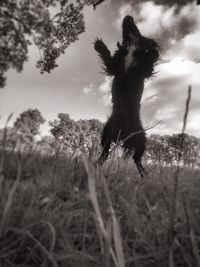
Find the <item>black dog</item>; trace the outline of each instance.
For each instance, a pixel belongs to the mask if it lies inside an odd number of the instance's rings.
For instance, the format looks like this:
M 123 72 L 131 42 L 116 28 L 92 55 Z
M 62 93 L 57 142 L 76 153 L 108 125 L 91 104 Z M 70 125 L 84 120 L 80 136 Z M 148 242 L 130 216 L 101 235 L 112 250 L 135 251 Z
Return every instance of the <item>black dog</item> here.
M 140 117 L 140 104 L 144 86 L 145 79 L 151 77 L 154 73 L 154 68 L 159 58 L 159 46 L 155 41 L 141 35 L 131 16 L 126 16 L 123 21 L 122 27 L 123 33 L 123 40 L 121 45 L 118 41 L 117 46 L 118 48 L 112 57 L 109 50 L 102 40 L 98 39 L 95 42 L 94 46 L 100 57 L 104 65 L 104 69 L 107 75 L 114 76 L 112 87 L 112 98 L 113 106 L 112 113 L 105 125 L 103 130 L 101 142 L 103 149 L 99 161 L 101 163 L 108 158 L 111 143 L 119 140 L 123 140 L 123 147 L 125 150 L 125 156 L 132 155 L 141 176 L 144 176 L 144 170 L 141 161 L 146 145 L 146 140 L 145 133 L 143 129 Z

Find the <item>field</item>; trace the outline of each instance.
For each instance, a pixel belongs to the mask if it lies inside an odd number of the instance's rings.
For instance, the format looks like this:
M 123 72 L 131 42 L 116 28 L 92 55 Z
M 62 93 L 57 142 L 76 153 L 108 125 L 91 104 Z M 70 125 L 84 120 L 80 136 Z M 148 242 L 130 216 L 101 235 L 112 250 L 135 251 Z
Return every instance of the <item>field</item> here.
M 124 162 L 121 158 L 112 157 L 101 167 L 94 168 L 91 159 L 91 155 L 82 154 L 76 157 L 58 156 L 53 155 L 43 156 L 37 153 L 19 154 L 4 152 L 1 157 L 0 197 L 0 266 L 11 267 L 15 266 L 72 267 L 79 266 L 90 267 L 131 266 L 144 267 L 157 266 L 162 267 L 187 266 L 191 267 L 200 266 L 200 175 L 200 171 L 183 167 L 168 167 L 147 165 L 148 177 L 141 180 L 132 161 Z

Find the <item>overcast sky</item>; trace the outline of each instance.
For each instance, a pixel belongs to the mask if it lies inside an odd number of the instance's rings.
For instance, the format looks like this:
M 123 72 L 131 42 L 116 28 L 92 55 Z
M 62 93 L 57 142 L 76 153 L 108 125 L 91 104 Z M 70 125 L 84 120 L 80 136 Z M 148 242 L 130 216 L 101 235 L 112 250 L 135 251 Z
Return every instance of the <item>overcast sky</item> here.
M 15 112 L 11 124 L 20 113 L 29 108 L 38 108 L 47 121 L 42 128 L 44 134 L 48 134 L 48 121 L 56 119 L 58 113 L 68 113 L 72 119 L 96 118 L 105 121 L 110 112 L 111 104 L 110 88 L 111 80 L 102 73 L 98 57 L 93 48 L 93 43 L 96 37 L 101 37 L 113 53 L 116 48 L 116 43 L 121 40 L 121 24 L 124 16 L 128 14 L 133 16 L 142 34 L 155 39 L 159 42 L 162 48 L 161 60 L 154 78 L 146 82 L 142 103 L 142 118 L 144 127 L 153 125 L 161 120 L 159 125 L 150 131 L 150 133 L 170 134 L 181 132 L 188 85 L 192 84 L 192 95 L 190 112 L 186 131 L 190 134 L 200 136 L 200 18 L 200 7 L 191 1 L 183 0 L 176 1 L 182 4 L 179 8 L 171 4 L 175 1 L 127 1 L 107 0 L 95 9 L 89 8 L 85 9 L 86 32 L 81 35 L 78 41 L 70 46 L 58 61 L 59 67 L 49 74 L 41 75 L 35 65 L 39 57 L 38 49 L 32 45 L 29 50 L 29 60 L 24 66 L 23 72 L 18 74 L 13 71 L 9 71 L 6 88 L 0 90 L 0 129 L 4 126 L 6 120 L 10 113 Z M 166 5 L 158 5 L 160 2 Z

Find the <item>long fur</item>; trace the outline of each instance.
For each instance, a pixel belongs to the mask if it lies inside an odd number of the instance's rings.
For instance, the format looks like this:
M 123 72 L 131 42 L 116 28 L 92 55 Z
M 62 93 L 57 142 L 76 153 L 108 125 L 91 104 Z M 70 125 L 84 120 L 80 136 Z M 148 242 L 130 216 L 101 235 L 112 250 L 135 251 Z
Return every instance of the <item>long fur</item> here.
M 118 140 L 124 140 L 123 145 L 125 151 L 124 156 L 132 155 L 141 176 L 143 176 L 145 171 L 142 165 L 141 160 L 146 147 L 146 138 L 140 117 L 140 104 L 143 92 L 145 79 L 151 77 L 154 73 L 154 68 L 159 58 L 159 46 L 155 41 L 146 37 L 142 36 L 133 19 L 131 16 L 126 16 L 123 21 L 122 26 L 122 44 L 117 43 L 117 49 L 113 56 L 111 54 L 107 47 L 101 39 L 97 39 L 94 44 L 95 49 L 98 53 L 102 61 L 104 69 L 107 75 L 114 76 L 112 87 L 112 104 L 113 102 L 112 112 L 104 127 L 102 135 L 101 142 L 103 149 L 98 163 L 104 163 L 102 162 L 108 158 L 110 146 L 112 141 L 115 142 Z M 127 138 L 131 134 L 137 132 L 133 137 Z

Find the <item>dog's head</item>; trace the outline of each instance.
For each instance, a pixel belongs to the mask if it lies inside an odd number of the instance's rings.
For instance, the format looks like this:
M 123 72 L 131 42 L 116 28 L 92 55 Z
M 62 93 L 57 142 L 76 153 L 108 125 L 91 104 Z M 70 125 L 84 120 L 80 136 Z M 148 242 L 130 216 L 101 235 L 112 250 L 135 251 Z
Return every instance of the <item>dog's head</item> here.
M 122 26 L 123 44 L 127 44 L 131 42 L 134 38 L 137 39 L 142 36 L 141 35 L 139 29 L 137 27 L 134 22 L 133 17 L 132 17 L 128 15 L 129 16 L 126 16 L 123 20 Z
M 127 49 L 127 58 L 125 59 L 128 63 L 126 64 L 128 64 L 125 68 L 133 67 L 137 67 L 145 78 L 149 77 L 153 74 L 154 70 L 154 67 L 159 58 L 159 46 L 156 41 L 152 39 L 142 36 L 142 35 L 134 22 L 133 18 L 130 16 L 126 16 L 123 21 L 122 26 L 122 31 L 123 29 L 122 35 L 123 39 L 122 44 L 123 49 Z M 118 47 L 120 48 L 120 46 L 118 43 Z

